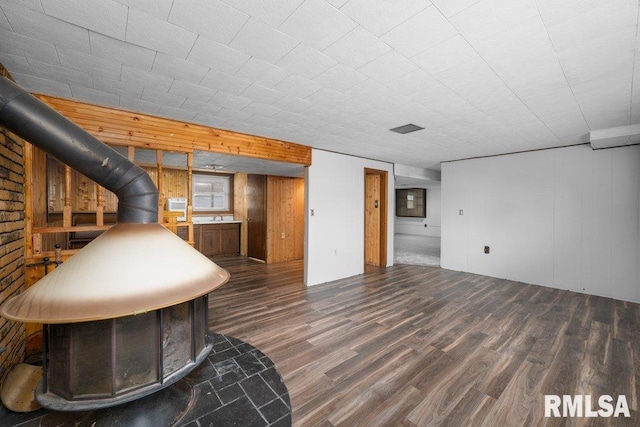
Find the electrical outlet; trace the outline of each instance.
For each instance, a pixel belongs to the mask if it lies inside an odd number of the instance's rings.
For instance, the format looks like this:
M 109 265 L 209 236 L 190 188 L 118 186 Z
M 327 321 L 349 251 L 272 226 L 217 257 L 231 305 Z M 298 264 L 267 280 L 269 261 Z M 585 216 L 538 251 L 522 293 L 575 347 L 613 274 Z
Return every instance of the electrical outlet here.
M 334 255 L 337 255 L 337 249 L 334 249 Z
M 463 216 L 463 209 L 460 209 L 459 212 L 459 216 Z
M 314 216 L 314 209 L 311 209 L 310 212 L 310 216 Z
M 490 252 L 490 247 L 488 246 L 484 246 L 484 252 L 485 254 L 489 254 Z
M 281 239 L 285 239 L 285 232 L 282 232 L 281 235 Z

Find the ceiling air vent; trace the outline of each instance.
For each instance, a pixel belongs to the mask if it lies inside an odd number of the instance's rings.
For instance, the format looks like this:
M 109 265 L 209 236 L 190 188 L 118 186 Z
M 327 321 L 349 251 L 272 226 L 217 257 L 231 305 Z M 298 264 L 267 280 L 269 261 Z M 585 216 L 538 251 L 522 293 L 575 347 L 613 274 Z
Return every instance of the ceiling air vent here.
M 393 128 L 389 130 L 397 133 L 404 134 L 405 134 L 417 131 L 425 128 L 418 126 L 414 124 L 407 124 L 394 128 Z

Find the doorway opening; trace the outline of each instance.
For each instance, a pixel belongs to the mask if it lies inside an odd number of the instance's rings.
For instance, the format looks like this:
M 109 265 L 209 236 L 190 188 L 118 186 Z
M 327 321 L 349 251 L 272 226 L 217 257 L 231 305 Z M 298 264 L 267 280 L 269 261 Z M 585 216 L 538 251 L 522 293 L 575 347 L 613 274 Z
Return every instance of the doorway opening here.
M 383 267 L 387 265 L 387 237 L 388 217 L 387 212 L 388 196 L 387 191 L 388 179 L 388 175 L 386 171 L 365 168 L 365 207 L 364 214 L 365 218 L 364 243 L 364 253 L 365 265 Z

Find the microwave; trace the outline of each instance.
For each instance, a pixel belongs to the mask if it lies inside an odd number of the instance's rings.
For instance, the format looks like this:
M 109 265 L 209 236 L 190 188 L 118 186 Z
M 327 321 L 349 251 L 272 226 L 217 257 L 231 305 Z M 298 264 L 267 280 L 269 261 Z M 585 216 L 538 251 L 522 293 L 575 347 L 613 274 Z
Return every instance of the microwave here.
M 166 198 L 166 210 L 173 212 L 181 212 L 184 214 L 177 218 L 177 221 L 183 222 L 186 221 L 187 205 L 187 199 L 182 197 L 176 197 L 172 198 Z

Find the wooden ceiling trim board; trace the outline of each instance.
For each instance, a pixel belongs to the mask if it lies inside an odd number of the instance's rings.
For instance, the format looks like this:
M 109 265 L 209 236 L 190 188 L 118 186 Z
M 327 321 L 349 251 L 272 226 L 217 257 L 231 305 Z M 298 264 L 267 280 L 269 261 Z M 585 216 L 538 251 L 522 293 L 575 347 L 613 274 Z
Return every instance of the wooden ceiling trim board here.
M 94 136 L 107 143 L 119 145 L 187 152 L 200 150 L 272 160 L 309 166 L 311 162 L 311 147 L 293 143 L 194 124 L 111 108 L 98 106 L 62 98 L 36 94 L 37 97 Z

